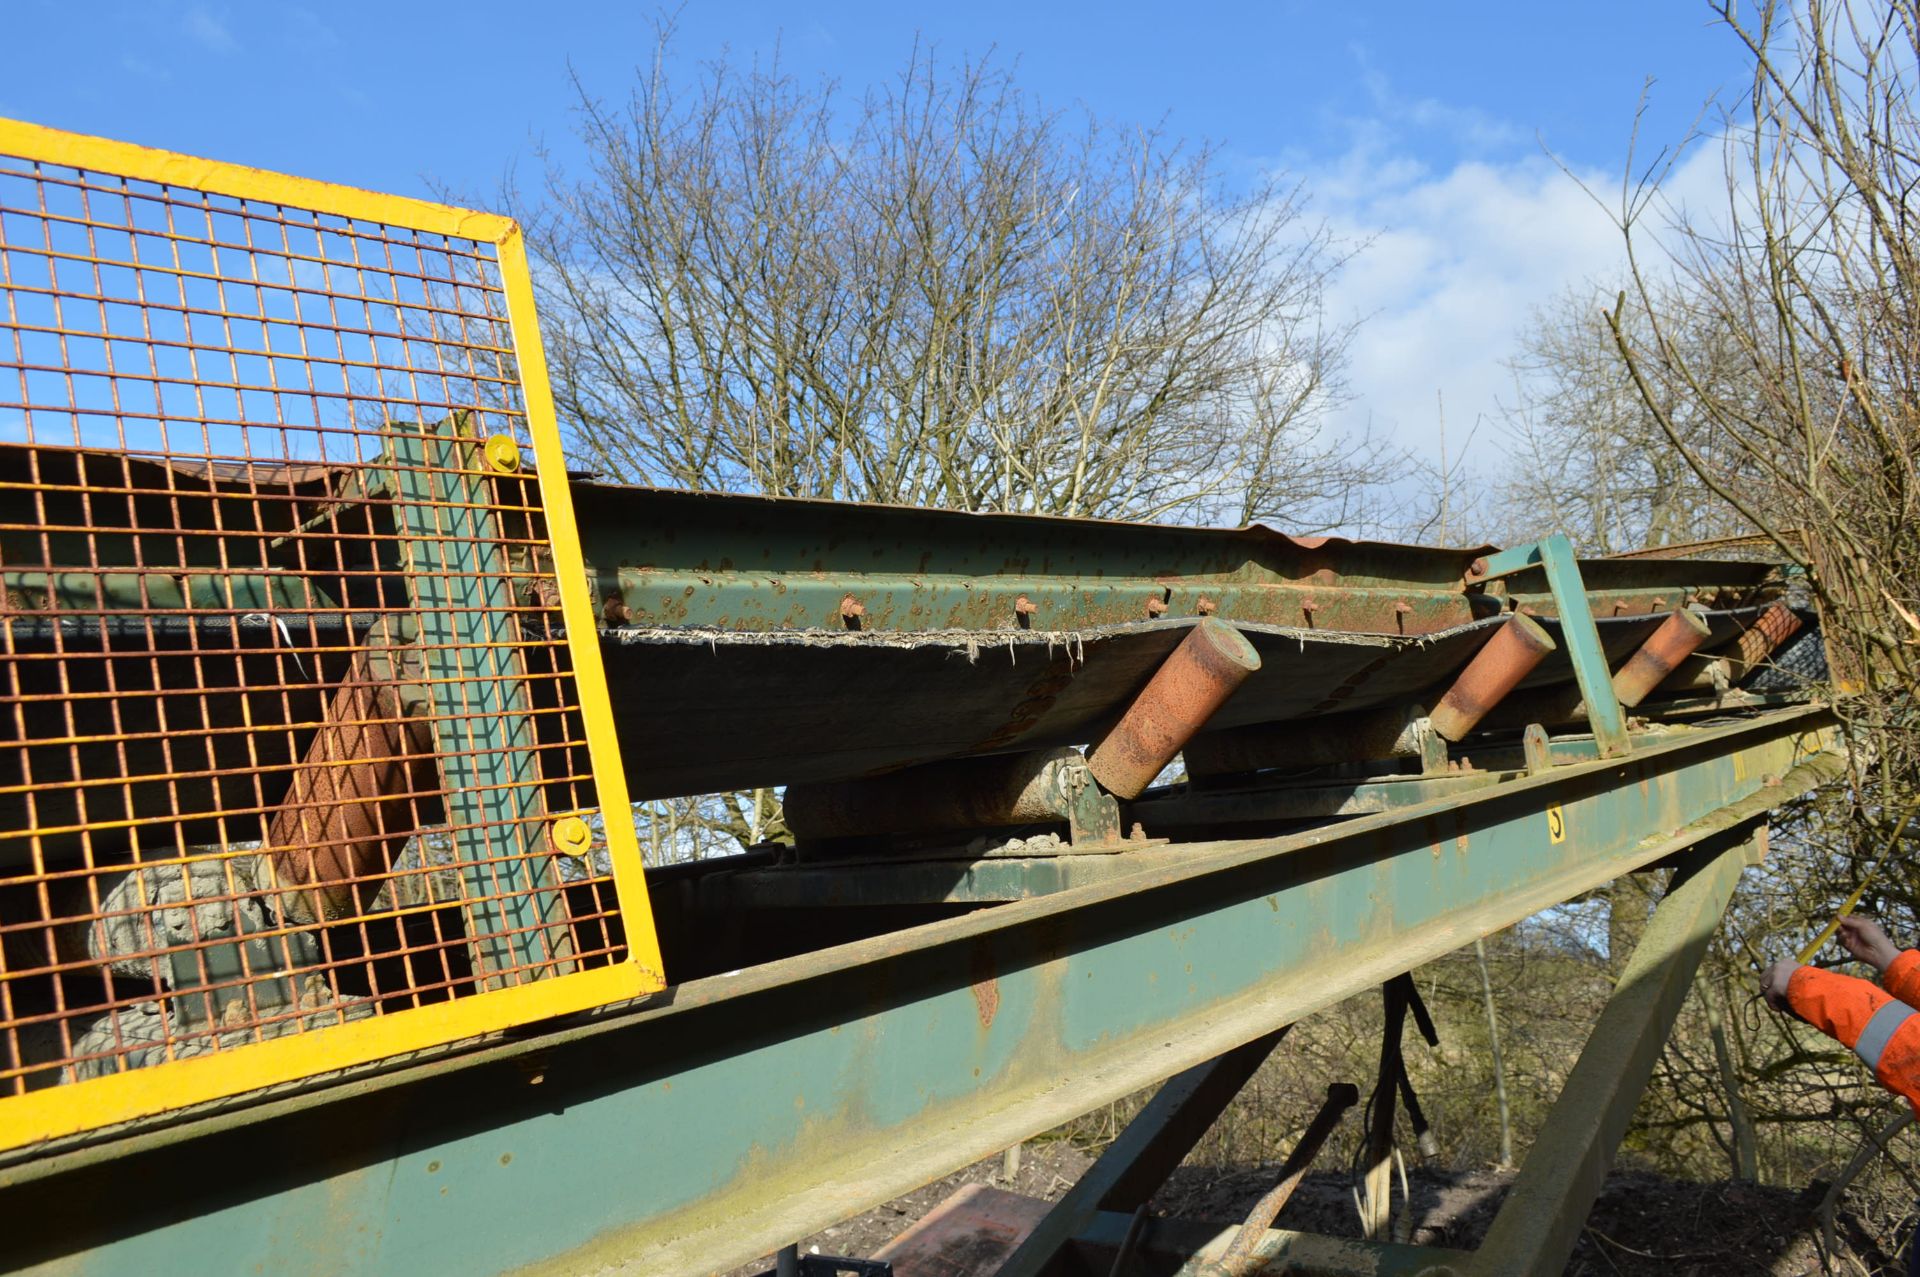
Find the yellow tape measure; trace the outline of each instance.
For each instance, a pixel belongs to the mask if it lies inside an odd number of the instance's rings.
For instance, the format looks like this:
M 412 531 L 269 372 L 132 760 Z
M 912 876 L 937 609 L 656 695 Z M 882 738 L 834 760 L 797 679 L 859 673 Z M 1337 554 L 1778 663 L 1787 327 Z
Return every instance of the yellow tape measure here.
M 1872 881 L 1878 866 L 1868 873 L 1831 921 L 1823 928 L 1819 934 L 1796 954 L 1796 961 L 1803 965 L 1808 964 L 1818 951 L 1836 934 L 1841 922 L 1852 913 Z

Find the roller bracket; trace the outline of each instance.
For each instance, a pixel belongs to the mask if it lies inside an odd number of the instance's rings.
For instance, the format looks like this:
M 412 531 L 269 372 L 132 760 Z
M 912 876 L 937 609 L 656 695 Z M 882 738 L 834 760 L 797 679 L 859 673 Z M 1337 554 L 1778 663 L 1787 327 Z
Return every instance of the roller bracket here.
M 1084 764 L 1069 763 L 1056 771 L 1056 779 L 1065 797 L 1071 844 L 1068 850 L 1076 854 L 1105 854 L 1163 844 L 1167 839 L 1147 839 L 1137 824 L 1130 835 L 1123 834 L 1123 819 L 1119 803 L 1101 787 Z

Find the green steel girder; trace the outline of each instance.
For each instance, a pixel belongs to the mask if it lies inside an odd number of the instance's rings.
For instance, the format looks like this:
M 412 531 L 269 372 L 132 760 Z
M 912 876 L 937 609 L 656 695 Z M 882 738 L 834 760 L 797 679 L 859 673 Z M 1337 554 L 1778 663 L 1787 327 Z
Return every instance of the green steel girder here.
M 1455 1273 L 1457 1264 L 1470 1256 L 1465 1252 L 1443 1248 L 1376 1242 L 1275 1229 L 1255 1245 L 1255 1261 L 1243 1277 L 1441 1277 Z M 1166 1272 L 1179 1263 L 1176 1277 L 1202 1273 L 1208 1260 L 1222 1253 L 1239 1229 L 1231 1226 L 1173 1219 L 1151 1219 L 1136 1240 L 1135 1254 L 1156 1263 L 1145 1271 Z M 1132 1220 L 1122 1212 L 1100 1212 L 1072 1242 L 1093 1272 L 1107 1272 Z
M 1198 788 L 1146 799 L 1129 807 L 1127 819 L 1139 821 L 1152 836 L 1169 829 L 1193 829 L 1211 825 L 1337 819 L 1392 811 L 1465 794 L 1497 784 L 1508 778 L 1502 771 L 1472 770 L 1439 775 L 1395 777 L 1304 785 L 1268 785 L 1218 789 Z
M 842 628 L 841 602 L 850 594 L 865 608 L 861 627 L 884 631 L 1011 628 L 1074 629 L 1149 619 L 1148 600 L 1157 600 L 1171 618 L 1207 611 L 1240 621 L 1383 633 L 1426 634 L 1522 604 L 1555 616 L 1552 590 L 1533 573 L 1518 573 L 1519 591 L 1466 576 L 1485 548 L 1437 549 L 1328 538 L 1292 538 L 1261 527 L 1221 530 L 682 492 L 575 483 L 574 498 L 597 598 L 625 606 L 627 623 L 745 630 Z M 1767 564 L 1691 560 L 1590 561 L 1592 607 L 1601 615 L 1651 613 L 1696 596 L 1727 606 L 1751 601 L 1770 578 Z M 1016 613 L 1022 595 L 1034 610 Z
M 545 853 L 545 812 L 515 590 L 494 498 L 477 443 L 453 430 L 460 423 L 449 421 L 389 427 L 399 542 L 405 554 L 441 767 L 447 786 L 447 815 L 456 830 L 469 951 L 485 988 L 570 970 L 573 950 L 551 857 Z
M 1189 845 L 1177 864 L 677 986 L 651 1001 L 548 1032 L 99 1141 L 49 1149 L 0 1170 L 0 1265 L 66 1273 L 146 1273 L 182 1270 L 485 1274 L 532 1267 L 571 1273 L 622 1260 L 641 1272 L 698 1273 L 724 1269 L 1280 1027 L 1487 933 L 1757 816 L 1839 771 L 1829 710 L 1811 706 L 1676 737 L 1621 759 L 1578 764 L 1460 796 L 1285 838 Z M 1567 837 L 1549 839 L 1550 806 Z
M 1458 1277 L 1557 1272 L 1565 1267 L 1712 935 L 1744 868 L 1763 856 L 1752 829 L 1738 824 L 1719 830 L 1676 858 L 1674 876 L 1543 1128 L 1479 1249 L 1473 1252 L 1371 1242 L 1273 1229 L 1256 1245 L 1254 1265 L 1233 1271 L 1240 1277 L 1287 1273 L 1310 1277 Z M 1113 1260 L 1131 1222 L 1122 1203 L 1093 1203 L 1071 1210 L 1078 1184 L 996 1276 L 1038 1277 L 1055 1251 L 1071 1243 L 1097 1272 Z M 1208 1277 L 1226 1270 L 1220 1262 L 1236 1230 L 1162 1220 L 1135 1239 L 1134 1253 L 1180 1264 L 1177 1277 Z M 1246 1077 L 1231 1054 L 1167 1083 L 1170 1090 L 1187 1078 Z
M 1504 576 L 1536 565 L 1542 569 L 1555 602 L 1555 613 L 1561 624 L 1561 642 L 1567 647 L 1588 719 L 1602 756 L 1613 757 L 1630 751 L 1624 714 L 1612 687 L 1610 668 L 1593 619 L 1596 612 L 1575 602 L 1585 603 L 1588 597 L 1581 570 L 1566 535 L 1556 533 L 1535 544 L 1516 547 L 1486 557 L 1476 575 L 1482 579 Z
M 1486 1276 L 1561 1271 L 1570 1257 L 1693 980 L 1696 971 L 1744 868 L 1758 858 L 1751 842 L 1728 834 L 1700 846 L 1677 865 L 1672 883 L 1656 909 L 1543 1126 L 1553 1137 L 1536 1140 L 1473 1259 L 1457 1271 Z
M 923 904 L 987 904 L 1022 900 L 1103 882 L 1178 861 L 1186 849 L 1163 847 L 1114 853 L 909 860 L 820 865 L 798 864 L 712 875 L 682 889 L 681 900 L 705 915 L 722 916 L 736 910 L 835 907 L 886 907 Z
M 714 916 L 737 910 L 1001 903 L 1032 898 L 1172 864 L 1190 855 L 1186 845 L 1165 843 L 1107 854 L 944 856 L 932 852 L 783 865 L 758 864 L 682 882 L 672 888 L 681 907 Z M 1500 784 L 1526 769 L 1520 747 L 1476 750 L 1474 769 L 1435 775 L 1384 776 L 1366 780 L 1296 784 L 1268 783 L 1154 792 L 1123 809 L 1126 823 L 1138 821 L 1153 838 L 1176 830 L 1193 838 L 1209 828 L 1275 826 L 1315 820 L 1345 819 L 1408 808 Z M 1592 737 L 1551 739 L 1547 750 L 1555 766 L 1590 761 L 1600 755 Z M 1692 729 L 1672 727 L 1631 737 L 1638 744 L 1653 743 Z
M 997 1269 L 994 1277 L 1043 1277 L 1062 1249 L 1106 1211 L 1130 1222 L 1131 1211 L 1148 1202 L 1254 1075 L 1287 1031 L 1283 1027 L 1169 1079 Z

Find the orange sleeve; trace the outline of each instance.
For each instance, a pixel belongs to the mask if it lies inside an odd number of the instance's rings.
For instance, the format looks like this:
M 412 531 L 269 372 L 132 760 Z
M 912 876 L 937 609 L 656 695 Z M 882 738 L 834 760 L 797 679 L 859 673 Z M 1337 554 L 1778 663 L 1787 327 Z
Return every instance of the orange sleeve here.
M 1850 1049 L 1854 1047 L 1862 1031 L 1878 1009 L 1893 999 L 1891 995 L 1865 980 L 1803 965 L 1792 974 L 1787 991 L 1788 1004 L 1801 1018 Z
M 1920 1014 L 1912 1014 L 1893 1032 L 1874 1068 L 1874 1077 L 1883 1087 L 1907 1099 L 1916 1113 L 1920 1117 Z
M 1787 991 L 1787 1000 L 1795 1013 L 1862 1057 L 1879 1084 L 1907 1100 L 1920 1116 L 1920 1013 L 1868 981 L 1803 965 L 1792 974 Z M 1920 959 L 1909 952 L 1902 959 L 1913 958 L 1899 974 L 1914 984 L 1912 968 Z M 1898 961 L 1887 968 L 1890 975 L 1901 965 Z
M 1881 984 L 1892 995 L 1910 1006 L 1920 1009 L 1920 950 L 1908 949 L 1899 954 L 1881 975 Z

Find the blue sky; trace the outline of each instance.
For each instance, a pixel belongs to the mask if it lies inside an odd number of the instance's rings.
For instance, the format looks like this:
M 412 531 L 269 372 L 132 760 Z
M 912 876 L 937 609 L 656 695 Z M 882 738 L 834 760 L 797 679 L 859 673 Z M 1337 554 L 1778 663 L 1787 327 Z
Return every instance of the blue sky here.
M 1452 442 L 1512 394 L 1501 364 L 1527 311 L 1571 283 L 1607 276 L 1618 250 L 1607 220 L 1542 151 L 1543 143 L 1589 182 L 1616 184 L 1643 81 L 1656 80 L 1646 133 L 1662 141 L 1680 136 L 1710 94 L 1737 92 L 1742 71 L 1734 40 L 1689 0 L 1453 5 L 1394 3 L 1101 4 L 691 3 L 680 10 L 678 49 L 687 59 L 772 52 L 799 76 L 829 76 L 854 89 L 897 72 L 917 37 L 954 56 L 995 50 L 1043 100 L 1219 143 L 1231 164 L 1286 169 L 1307 179 L 1316 211 L 1348 237 L 1372 241 L 1328 299 L 1337 315 L 1367 317 L 1350 371 L 1358 397 L 1341 419 L 1430 453 L 1442 399 Z M 0 115 L 401 193 L 428 195 L 441 188 L 487 195 L 540 138 L 564 159 L 569 152 L 570 65 L 596 93 L 618 96 L 650 49 L 654 8 L 644 5 L 300 4 L 5 0 L 9 37 L 0 78 Z M 1682 173 L 1681 190 L 1713 191 L 1710 151 Z

